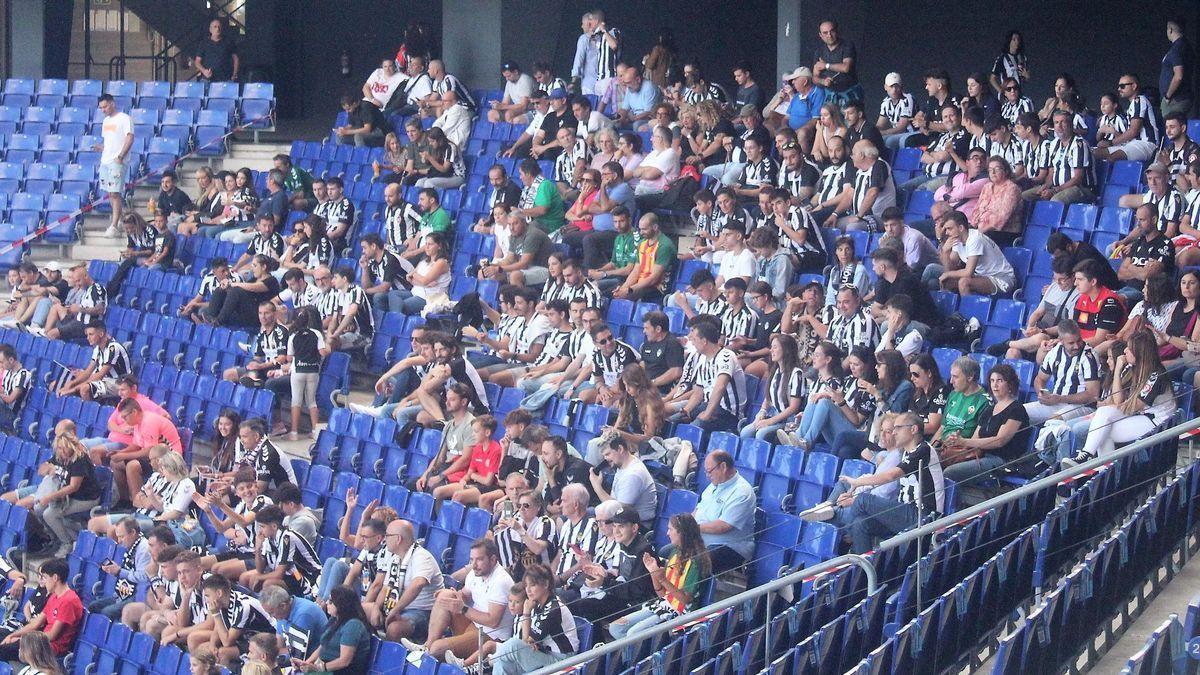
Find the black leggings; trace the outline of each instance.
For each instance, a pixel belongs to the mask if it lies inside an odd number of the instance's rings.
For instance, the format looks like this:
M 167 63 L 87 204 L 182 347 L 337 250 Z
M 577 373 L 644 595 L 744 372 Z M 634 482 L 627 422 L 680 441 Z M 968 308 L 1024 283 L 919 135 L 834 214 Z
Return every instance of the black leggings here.
M 241 327 L 254 326 L 258 324 L 257 310 L 258 303 L 254 294 L 240 288 L 227 289 L 221 288 L 213 291 L 209 304 L 203 311 L 220 326 L 237 326 Z

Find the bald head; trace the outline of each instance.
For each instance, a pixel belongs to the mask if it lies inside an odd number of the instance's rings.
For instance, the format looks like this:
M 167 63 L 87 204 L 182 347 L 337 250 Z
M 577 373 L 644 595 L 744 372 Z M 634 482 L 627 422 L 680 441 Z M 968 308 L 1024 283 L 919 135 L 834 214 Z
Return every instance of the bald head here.
M 394 554 L 398 554 L 407 550 L 409 546 L 413 543 L 415 536 L 415 530 L 410 522 L 402 519 L 397 518 L 388 523 L 386 530 L 385 541 L 385 546 Z

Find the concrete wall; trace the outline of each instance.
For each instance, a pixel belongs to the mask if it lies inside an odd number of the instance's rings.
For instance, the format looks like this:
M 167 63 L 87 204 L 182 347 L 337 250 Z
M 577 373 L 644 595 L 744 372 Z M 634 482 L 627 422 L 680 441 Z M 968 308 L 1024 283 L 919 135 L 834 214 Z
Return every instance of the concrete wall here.
M 479 40 L 480 35 L 494 36 L 497 26 L 501 26 L 505 3 L 500 0 L 443 0 L 443 16 L 453 20 L 443 22 L 441 45 L 442 58 L 450 65 L 450 71 L 470 88 L 494 88 L 497 75 L 497 66 L 502 60 L 501 40 L 493 39 Z
M 11 64 L 10 69 L 11 77 L 36 78 L 43 77 L 45 62 L 45 0 L 7 0 L 10 6 L 10 16 L 11 23 L 9 27 Z

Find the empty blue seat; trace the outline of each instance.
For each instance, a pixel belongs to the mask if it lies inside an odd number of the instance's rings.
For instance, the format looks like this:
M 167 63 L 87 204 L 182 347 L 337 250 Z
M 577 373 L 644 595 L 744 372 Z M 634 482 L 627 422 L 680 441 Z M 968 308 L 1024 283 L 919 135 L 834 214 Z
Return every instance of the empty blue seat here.
M 1027 221 L 1027 225 L 1034 225 L 1052 228 L 1057 228 L 1062 222 L 1064 210 L 1064 204 L 1050 200 L 1042 200 L 1034 203 Z

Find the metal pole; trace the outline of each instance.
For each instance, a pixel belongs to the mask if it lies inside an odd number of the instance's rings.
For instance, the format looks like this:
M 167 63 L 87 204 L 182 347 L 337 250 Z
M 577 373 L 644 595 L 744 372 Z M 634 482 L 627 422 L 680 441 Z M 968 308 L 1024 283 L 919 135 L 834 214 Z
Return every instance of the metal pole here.
M 918 538 L 916 542 L 916 570 L 917 574 L 916 593 L 916 610 L 919 614 L 923 609 L 921 588 L 922 586 L 922 579 L 921 570 L 923 554 L 923 548 L 922 544 L 925 538 Z M 921 479 L 925 466 L 923 462 L 919 462 L 918 467 L 916 493 L 916 501 L 917 517 L 916 522 L 919 526 L 923 521 L 923 502 L 922 481 Z
M 787 575 L 752 589 L 739 593 L 700 609 L 682 615 L 635 635 L 629 635 L 538 669 L 527 675 L 548 675 L 561 672 L 605 654 L 614 653 L 656 635 L 669 632 L 675 628 L 704 620 L 725 609 L 737 606 L 746 601 L 785 587 L 794 585 L 817 574 L 852 564 L 863 569 L 867 577 L 867 592 L 872 593 L 877 589 L 877 577 L 873 564 L 863 556 L 854 553 L 836 557 L 814 566 Z
M 120 63 L 120 70 L 118 74 L 118 79 L 125 79 L 125 59 L 126 37 L 125 32 L 126 28 L 125 5 L 125 0 L 120 0 L 119 5 L 119 53 L 121 58 Z
M 765 603 L 764 632 L 763 645 L 764 643 L 764 663 L 769 665 L 771 650 L 771 604 L 773 593 L 768 591 L 764 597 Z M 753 658 L 752 654 L 749 658 Z
M 862 567 L 868 575 L 868 593 L 873 592 L 876 586 L 876 574 L 872 563 L 863 556 L 851 554 L 837 557 L 811 567 L 806 568 L 686 614 L 654 627 L 636 636 L 629 636 L 567 658 L 552 665 L 538 669 L 527 675 L 551 675 L 588 662 L 599 656 L 615 652 L 649 637 L 709 618 L 716 613 L 762 595 L 797 583 L 805 579 L 849 563 Z M 1162 431 L 1118 449 L 1107 455 L 1028 483 L 1008 492 L 894 536 L 880 543 L 875 551 L 889 550 L 986 512 L 999 505 L 1013 501 L 1089 472 L 1116 460 L 1157 444 L 1177 439 L 1183 433 L 1200 428 L 1200 418 L 1192 418 L 1181 424 Z
M 92 31 L 92 9 L 91 4 L 92 0 L 84 0 L 84 71 L 85 79 L 90 79 L 90 73 L 92 57 L 91 35 Z

